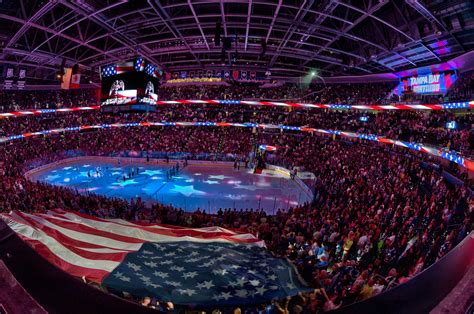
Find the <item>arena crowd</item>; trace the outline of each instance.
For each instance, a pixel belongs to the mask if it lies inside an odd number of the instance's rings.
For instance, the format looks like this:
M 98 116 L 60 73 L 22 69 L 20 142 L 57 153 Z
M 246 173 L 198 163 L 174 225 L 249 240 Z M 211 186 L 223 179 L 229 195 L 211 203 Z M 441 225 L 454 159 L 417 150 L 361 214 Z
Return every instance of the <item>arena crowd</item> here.
M 117 217 L 132 220 L 199 227 L 217 225 L 253 233 L 265 240 L 268 247 L 275 255 L 288 257 L 293 261 L 307 282 L 316 289 L 313 293 L 267 304 L 275 313 L 296 312 L 315 312 L 328 310 L 370 297 L 409 279 L 444 255 L 472 230 L 474 202 L 466 186 L 453 186 L 443 179 L 438 168 L 433 165 L 428 157 L 407 155 L 405 151 L 357 141 L 346 142 L 318 136 L 299 136 L 288 134 L 265 134 L 260 138 L 270 144 L 288 142 L 288 148 L 277 152 L 274 161 L 298 166 L 315 174 L 315 201 L 311 204 L 287 210 L 280 210 L 274 215 L 250 209 L 221 209 L 212 214 L 199 210 L 189 214 L 180 209 L 156 204 L 150 209 L 139 201 L 130 202 L 91 194 L 81 194 L 70 189 L 27 181 L 22 173 L 30 167 L 64 158 L 72 150 L 80 150 L 83 154 L 108 155 L 127 150 L 205 152 L 216 152 L 219 147 L 226 153 L 246 155 L 251 149 L 252 131 L 245 129 L 230 134 L 223 129 L 204 128 L 200 129 L 184 128 L 175 130 L 158 128 L 145 133 L 138 129 L 117 129 L 81 134 L 24 140 L 2 147 L 2 155 L 7 156 L 2 166 L 0 205 L 2 212 L 17 209 L 28 212 L 43 212 L 49 209 L 59 208 L 78 211 L 103 217 Z
M 278 107 L 196 105 L 164 105 L 157 108 L 157 112 L 147 113 L 131 113 L 111 114 L 99 113 L 95 111 L 87 111 L 6 118 L 0 120 L 0 136 L 10 136 L 35 131 L 84 125 L 106 124 L 124 122 L 159 122 L 163 121 L 224 122 L 242 123 L 249 122 L 263 124 L 289 125 L 310 127 L 319 129 L 347 131 L 382 136 L 393 139 L 426 144 L 458 152 L 467 157 L 474 156 L 474 135 L 472 126 L 474 122 L 474 116 L 469 112 L 456 113 L 447 111 L 434 111 L 430 112 L 410 111 L 395 112 L 391 111 L 371 112 L 363 112 L 348 110 L 316 109 L 293 109 Z M 455 123 L 455 129 L 446 128 L 447 123 Z
M 307 282 L 314 288 L 313 292 L 261 305 L 248 311 L 266 310 L 270 313 L 315 313 L 330 310 L 369 298 L 408 280 L 441 258 L 473 230 L 474 201 L 466 173 L 461 173 L 455 165 L 439 166 L 438 161 L 429 156 L 382 144 L 322 135 L 260 129 L 203 127 L 151 127 L 146 129 L 132 128 L 93 130 L 18 140 L 0 145 L 0 211 L 21 210 L 27 212 L 42 212 L 58 208 L 78 211 L 98 216 L 193 227 L 220 226 L 252 233 L 264 240 L 273 254 L 291 259 Z M 315 198 L 313 203 L 286 210 L 281 208 L 273 215 L 255 209 L 223 208 L 211 213 L 199 209 L 191 213 L 178 208 L 156 204 L 149 208 L 138 199 L 131 202 L 90 193 L 84 194 L 70 189 L 27 180 L 23 172 L 40 165 L 76 155 L 129 156 L 129 152 L 187 152 L 196 158 L 202 153 L 210 153 L 212 157 L 246 159 L 255 144 L 277 145 L 277 151 L 268 159 L 273 163 L 314 173 Z M 152 121 L 209 121 L 248 122 L 295 125 L 382 135 L 390 138 L 427 143 L 458 151 L 468 156 L 473 154 L 472 115 L 468 110 L 457 114 L 447 111 L 424 113 L 416 111 L 390 112 L 371 112 L 292 109 L 275 107 L 171 105 L 159 107 L 155 113 L 101 114 L 97 111 L 8 118 L 0 120 L 0 136 L 85 124 Z M 308 93 L 290 86 L 270 89 L 261 95 L 261 89 L 237 86 L 163 88 L 163 97 L 172 99 L 257 98 L 281 99 L 304 98 Z M 19 93 L 2 95 L 2 111 L 17 110 L 21 108 L 54 108 L 97 104 L 97 92 L 91 89 L 72 92 Z M 393 86 L 344 86 L 332 85 L 329 92 L 311 96 L 315 102 L 367 103 L 380 102 Z M 165 300 L 159 306 L 152 299 L 142 299 L 140 304 L 171 312 L 174 307 Z M 443 177 L 444 169 L 456 173 L 465 184 L 454 184 Z M 449 121 L 457 121 L 458 128 L 450 131 L 444 127 Z M 452 94 L 469 97 L 462 89 Z M 360 116 L 369 117 L 367 122 L 361 121 Z M 459 80 L 461 86 L 472 83 Z

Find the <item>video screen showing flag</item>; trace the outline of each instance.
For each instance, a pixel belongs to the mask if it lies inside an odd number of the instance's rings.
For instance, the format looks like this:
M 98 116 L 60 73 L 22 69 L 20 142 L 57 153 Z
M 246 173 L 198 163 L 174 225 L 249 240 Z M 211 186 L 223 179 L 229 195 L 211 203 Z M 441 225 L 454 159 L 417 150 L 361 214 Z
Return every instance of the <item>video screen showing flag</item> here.
M 156 66 L 151 64 L 145 64 L 145 61 L 140 57 L 132 61 L 120 64 L 113 64 L 105 66 L 101 68 L 101 106 L 107 106 L 145 104 L 154 105 L 158 99 L 157 92 L 160 84 L 160 80 L 162 73 L 160 69 Z

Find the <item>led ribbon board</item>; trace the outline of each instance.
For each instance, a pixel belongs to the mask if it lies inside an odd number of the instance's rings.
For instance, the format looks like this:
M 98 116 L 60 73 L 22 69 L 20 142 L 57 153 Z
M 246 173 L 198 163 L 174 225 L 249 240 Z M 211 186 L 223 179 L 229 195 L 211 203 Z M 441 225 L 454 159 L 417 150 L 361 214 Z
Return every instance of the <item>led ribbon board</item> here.
M 420 104 L 416 105 L 406 104 L 380 105 L 348 105 L 326 104 L 293 103 L 281 102 L 269 102 L 229 100 L 171 100 L 167 101 L 153 100 L 158 96 L 155 94 L 150 94 L 150 98 L 142 99 L 142 102 L 156 105 L 179 104 L 177 105 L 204 104 L 239 105 L 262 106 L 277 106 L 299 108 L 328 109 L 333 109 L 338 110 L 342 109 L 353 110 L 372 110 L 376 111 L 387 110 L 444 110 L 467 109 L 474 108 L 474 101 L 455 102 L 439 104 Z M 29 115 L 35 115 L 52 113 L 91 110 L 99 110 L 101 106 L 88 106 L 86 107 L 80 107 L 53 109 L 34 109 L 11 112 L 0 113 L 0 118 L 7 117 L 15 117 Z
M 270 129 L 279 129 L 285 131 L 307 132 L 314 133 L 320 133 L 330 135 L 336 135 L 345 137 L 356 138 L 404 147 L 413 150 L 446 159 L 470 170 L 474 170 L 474 161 L 465 158 L 457 152 L 433 147 L 422 144 L 391 139 L 381 136 L 370 134 L 365 134 L 335 130 L 328 130 L 304 127 L 296 126 L 279 125 L 248 123 L 211 122 L 189 122 L 144 122 L 122 123 L 91 125 L 84 125 L 72 127 L 54 129 L 9 136 L 5 137 L 0 137 L 0 143 L 4 143 L 26 138 L 44 135 L 65 133 L 66 132 L 96 129 L 104 129 L 128 127 L 149 127 L 153 126 L 172 127 L 180 126 L 199 127 L 234 127 Z

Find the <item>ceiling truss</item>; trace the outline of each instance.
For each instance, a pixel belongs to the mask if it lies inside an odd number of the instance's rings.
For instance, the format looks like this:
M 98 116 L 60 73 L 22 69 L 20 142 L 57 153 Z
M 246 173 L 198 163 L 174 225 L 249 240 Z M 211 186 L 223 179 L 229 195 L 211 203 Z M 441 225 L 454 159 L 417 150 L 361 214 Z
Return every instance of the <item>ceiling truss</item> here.
M 388 0 L 322 0 L 138 0 L 134 1 L 92 0 L 6 0 L 0 13 L 0 22 L 10 27 L 0 33 L 3 39 L 0 62 L 44 70 L 31 70 L 37 75 L 40 71 L 45 77 L 54 75 L 54 69 L 65 60 L 67 65 L 80 64 L 91 78 L 97 77 L 99 66 L 129 59 L 140 54 L 150 62 L 161 65 L 167 71 L 191 69 L 245 68 L 269 70 L 277 76 L 301 76 L 316 68 L 322 75 L 356 75 L 394 71 L 443 61 L 470 50 L 474 43 L 464 41 L 459 34 L 473 32 L 474 22 L 468 12 L 469 6 L 458 5 L 456 10 L 447 11 L 440 1 L 433 1 L 429 6 L 421 0 L 394 1 Z M 222 37 L 237 38 L 222 64 L 222 47 L 213 43 L 217 20 L 222 24 Z M 462 23 L 450 23 L 449 18 L 455 18 L 463 17 Z M 262 54 L 262 42 L 266 42 L 266 53 Z M 465 1 L 452 0 L 462 5 Z

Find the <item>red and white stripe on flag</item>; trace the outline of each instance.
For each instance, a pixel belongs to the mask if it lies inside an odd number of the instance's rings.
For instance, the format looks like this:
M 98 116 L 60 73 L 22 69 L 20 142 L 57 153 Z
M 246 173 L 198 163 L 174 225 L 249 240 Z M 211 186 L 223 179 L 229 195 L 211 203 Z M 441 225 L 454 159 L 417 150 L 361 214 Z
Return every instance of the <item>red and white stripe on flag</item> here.
M 154 224 L 135 223 L 119 219 L 103 219 L 75 212 L 56 210 L 43 214 L 29 214 L 18 211 L 13 211 L 8 214 L 0 214 L 0 218 L 26 242 L 42 256 L 51 263 L 68 273 L 77 277 L 84 277 L 91 281 L 99 283 L 120 264 L 128 253 L 138 251 L 144 242 L 152 242 L 156 243 L 188 241 L 203 243 L 238 243 L 242 244 L 264 246 L 264 242 L 250 234 L 239 233 L 231 230 L 219 227 L 191 228 Z
M 116 69 L 116 74 L 120 74 L 132 71 L 134 70 L 134 67 L 133 62 L 125 62 L 127 63 L 117 64 Z

